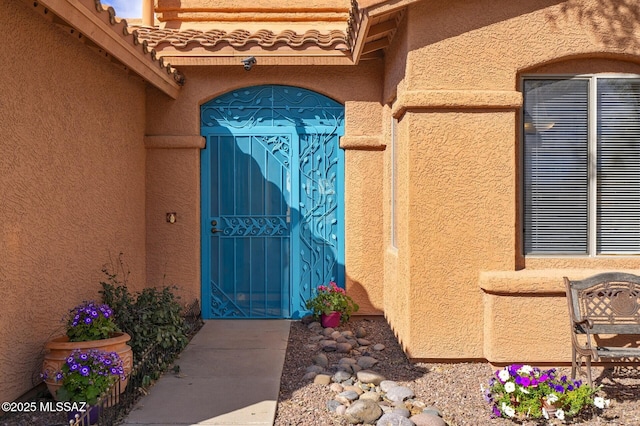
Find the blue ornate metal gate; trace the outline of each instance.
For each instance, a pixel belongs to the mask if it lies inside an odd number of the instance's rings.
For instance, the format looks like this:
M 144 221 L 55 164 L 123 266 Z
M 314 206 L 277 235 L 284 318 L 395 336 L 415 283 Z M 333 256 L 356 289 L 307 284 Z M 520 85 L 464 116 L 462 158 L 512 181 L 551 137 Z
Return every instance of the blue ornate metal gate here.
M 344 283 L 344 258 L 343 199 L 344 153 L 339 148 L 339 137 L 343 132 L 344 107 L 325 96 L 303 89 L 285 86 L 256 86 L 227 93 L 203 105 L 201 109 L 201 131 L 208 141 L 201 157 L 202 193 L 202 284 L 203 317 L 208 318 L 296 318 L 306 312 L 304 305 L 314 288 L 331 280 Z

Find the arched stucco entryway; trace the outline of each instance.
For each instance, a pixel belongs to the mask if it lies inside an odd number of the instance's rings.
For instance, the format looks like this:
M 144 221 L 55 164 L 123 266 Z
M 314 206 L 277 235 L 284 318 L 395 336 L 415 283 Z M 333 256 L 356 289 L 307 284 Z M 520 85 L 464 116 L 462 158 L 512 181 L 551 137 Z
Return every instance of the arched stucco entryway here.
M 202 288 L 203 318 L 297 318 L 306 312 L 304 305 L 315 287 L 333 280 L 344 286 L 344 153 L 339 147 L 339 137 L 344 133 L 344 106 L 331 99 L 309 90 L 290 86 L 264 85 L 235 90 L 201 105 L 201 133 L 206 139 L 206 147 L 201 153 L 202 229 Z

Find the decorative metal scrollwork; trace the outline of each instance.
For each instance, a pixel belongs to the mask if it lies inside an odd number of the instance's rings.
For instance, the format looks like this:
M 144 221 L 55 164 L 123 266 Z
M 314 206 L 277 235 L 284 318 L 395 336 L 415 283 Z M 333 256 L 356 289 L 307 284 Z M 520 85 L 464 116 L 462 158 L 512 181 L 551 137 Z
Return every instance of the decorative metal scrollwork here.
M 219 227 L 221 228 L 221 236 L 236 237 L 248 236 L 257 237 L 285 237 L 289 235 L 289 228 L 286 215 L 279 216 L 228 216 L 220 217 Z

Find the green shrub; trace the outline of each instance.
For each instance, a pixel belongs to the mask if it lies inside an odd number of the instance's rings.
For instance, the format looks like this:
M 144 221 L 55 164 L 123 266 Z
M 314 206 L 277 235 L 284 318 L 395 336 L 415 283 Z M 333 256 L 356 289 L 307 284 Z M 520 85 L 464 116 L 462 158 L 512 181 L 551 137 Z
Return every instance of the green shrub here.
M 150 345 L 157 343 L 163 348 L 177 353 L 183 349 L 188 341 L 185 330 L 185 323 L 181 314 L 182 308 L 173 292 L 176 287 L 165 286 L 159 289 L 155 288 L 147 288 L 132 295 L 129 291 L 127 285 L 128 272 L 124 272 L 123 261 L 119 257 L 119 267 L 122 277 L 105 266 L 102 271 L 106 276 L 106 281 L 101 282 L 103 302 L 110 306 L 114 312 L 114 319 L 119 328 L 131 336 L 129 344 L 132 348 L 135 360 L 139 358 Z

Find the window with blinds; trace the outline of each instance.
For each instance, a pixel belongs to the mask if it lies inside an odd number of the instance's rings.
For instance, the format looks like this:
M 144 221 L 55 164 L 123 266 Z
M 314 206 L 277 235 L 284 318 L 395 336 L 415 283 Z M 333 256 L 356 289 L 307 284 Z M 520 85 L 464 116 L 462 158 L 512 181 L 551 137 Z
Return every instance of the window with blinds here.
M 640 78 L 632 78 L 592 76 L 575 78 L 530 78 L 523 81 L 524 105 L 523 109 L 524 175 L 524 254 L 592 255 L 601 254 L 640 254 Z

